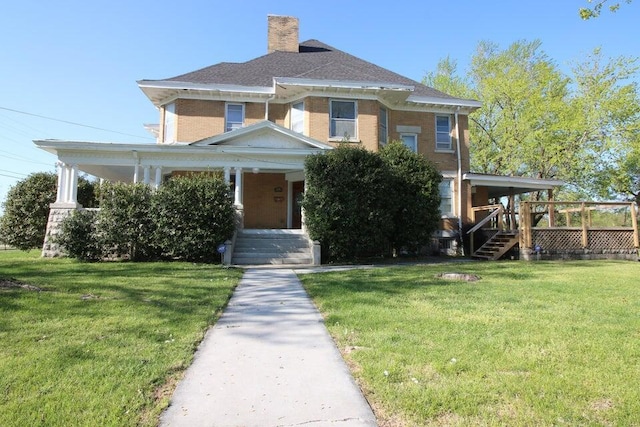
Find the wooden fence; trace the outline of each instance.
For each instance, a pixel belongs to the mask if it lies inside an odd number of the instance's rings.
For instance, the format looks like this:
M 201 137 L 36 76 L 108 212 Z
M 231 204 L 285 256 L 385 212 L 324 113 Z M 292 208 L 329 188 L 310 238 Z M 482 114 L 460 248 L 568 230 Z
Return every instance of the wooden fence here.
M 640 246 L 638 230 L 637 207 L 634 202 L 521 202 L 519 215 L 520 245 L 520 259 L 583 259 L 606 258 L 637 259 Z

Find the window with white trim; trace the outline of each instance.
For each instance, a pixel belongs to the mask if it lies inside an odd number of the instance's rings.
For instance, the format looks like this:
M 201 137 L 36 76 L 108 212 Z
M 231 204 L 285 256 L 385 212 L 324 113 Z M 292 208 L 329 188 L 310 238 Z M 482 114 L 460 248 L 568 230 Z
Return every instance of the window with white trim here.
M 225 127 L 226 132 L 242 128 L 244 124 L 245 111 L 244 110 L 244 104 L 231 103 L 227 103 L 226 105 L 225 120 L 226 118 Z
M 330 138 L 343 138 L 347 140 L 357 139 L 356 125 L 357 111 L 357 106 L 356 101 L 344 100 L 330 100 Z
M 436 150 L 450 151 L 452 148 L 451 133 L 450 116 L 444 115 L 438 115 L 435 117 L 436 123 Z
M 417 134 L 409 133 L 402 133 L 401 135 L 400 133 L 400 138 L 404 144 L 406 146 L 412 151 L 417 153 Z
M 388 141 L 388 113 L 386 108 L 380 106 L 379 115 L 379 130 L 378 128 L 379 144 L 386 145 Z
M 304 133 L 304 102 L 299 102 L 291 104 L 291 130 L 300 133 Z
M 175 110 L 175 102 L 164 105 L 164 112 L 163 135 L 163 143 L 171 143 L 175 142 L 175 123 L 176 119 Z
M 452 189 L 453 183 L 453 179 L 444 178 L 439 185 L 439 190 L 441 199 L 440 208 L 440 212 L 442 216 L 450 217 L 454 216 L 453 209 L 453 194 Z

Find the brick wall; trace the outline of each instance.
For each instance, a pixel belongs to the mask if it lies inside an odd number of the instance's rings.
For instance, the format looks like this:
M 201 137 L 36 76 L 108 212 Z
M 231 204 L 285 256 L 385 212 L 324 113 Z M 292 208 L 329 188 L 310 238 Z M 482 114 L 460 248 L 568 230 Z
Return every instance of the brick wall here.
M 257 174 L 249 173 L 244 173 L 243 180 L 244 228 L 286 228 L 287 224 L 287 206 L 288 188 L 286 179 L 284 174 L 272 173 L 261 173 Z M 280 188 L 283 191 L 275 191 Z
M 176 100 L 177 128 L 177 141 L 184 142 L 194 142 L 212 136 L 217 135 L 224 132 L 225 122 L 225 103 L 220 101 L 193 100 L 183 99 Z

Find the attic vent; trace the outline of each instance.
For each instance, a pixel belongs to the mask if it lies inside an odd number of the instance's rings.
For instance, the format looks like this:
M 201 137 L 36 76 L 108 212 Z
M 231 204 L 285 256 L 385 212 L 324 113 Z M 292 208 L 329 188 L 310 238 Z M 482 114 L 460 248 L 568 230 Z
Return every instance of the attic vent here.
M 297 18 L 288 16 L 268 15 L 268 53 L 271 53 L 275 51 L 294 52 L 299 52 L 299 22 Z

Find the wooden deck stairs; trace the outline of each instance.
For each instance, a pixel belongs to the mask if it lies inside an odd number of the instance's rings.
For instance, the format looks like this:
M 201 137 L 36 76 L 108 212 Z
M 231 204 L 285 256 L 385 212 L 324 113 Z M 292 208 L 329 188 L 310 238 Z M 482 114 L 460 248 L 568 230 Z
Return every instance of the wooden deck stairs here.
M 473 253 L 472 257 L 477 259 L 494 260 L 498 260 L 519 242 L 519 230 L 509 230 L 507 231 L 500 231 L 498 232 Z

